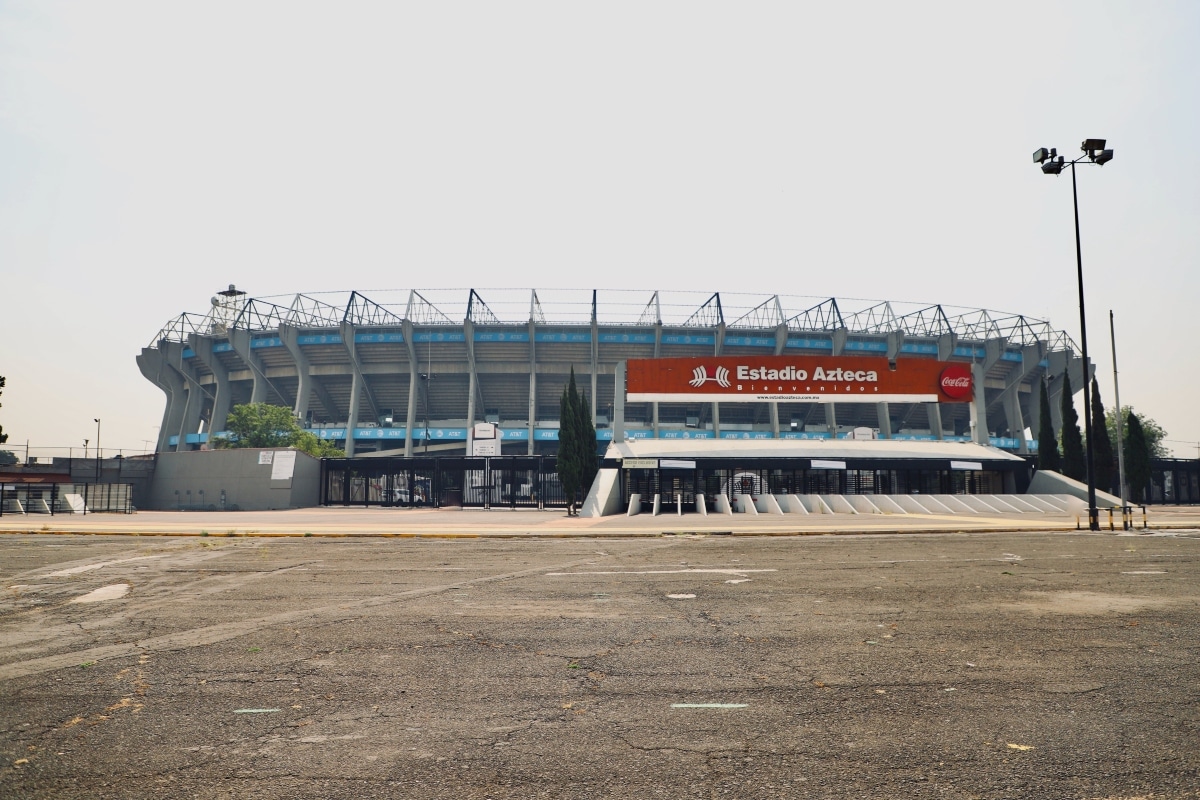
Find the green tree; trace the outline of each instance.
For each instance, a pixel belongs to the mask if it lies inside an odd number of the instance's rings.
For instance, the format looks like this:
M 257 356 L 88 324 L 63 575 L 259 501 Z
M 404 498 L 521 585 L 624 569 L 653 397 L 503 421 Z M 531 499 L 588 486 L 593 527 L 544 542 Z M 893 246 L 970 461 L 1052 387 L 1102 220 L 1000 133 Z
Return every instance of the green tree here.
M 1140 419 L 1131 409 L 1126 420 L 1126 435 L 1124 441 L 1126 476 L 1132 501 L 1136 503 L 1144 502 L 1145 491 L 1149 483 L 1151 474 L 1150 464 L 1151 454 L 1150 446 Z
M 1087 481 L 1087 467 L 1078 415 L 1074 407 L 1072 389 L 1068 373 L 1064 373 L 1061 402 L 1061 433 L 1063 460 L 1063 475 L 1079 481 Z
M 8 439 L 8 434 L 3 433 L 3 428 L 4 427 L 0 426 L 0 444 L 6 443 Z M 2 391 L 6 384 L 6 379 L 4 376 L 0 376 L 0 396 L 4 393 Z
M 234 406 L 227 418 L 226 428 L 230 437 L 213 441 L 213 446 L 217 448 L 271 448 L 292 447 L 315 457 L 329 457 L 342 455 L 342 451 L 335 445 L 300 428 L 299 423 L 289 408 L 263 403 L 253 403 Z
M 593 483 L 599 467 L 597 459 L 597 439 L 590 406 L 586 393 L 581 392 L 577 395 L 576 422 L 580 433 L 578 458 L 581 466 L 580 471 L 580 488 L 582 493 L 586 495 Z
M 1143 414 L 1137 412 L 1130 406 L 1123 406 L 1120 411 L 1120 418 L 1127 421 L 1130 414 L 1135 415 L 1138 419 L 1149 447 L 1152 458 L 1170 458 L 1170 452 L 1164 442 L 1167 433 L 1157 422 Z M 1105 418 L 1106 425 L 1111 441 L 1117 442 L 1116 423 L 1118 418 L 1116 409 L 1107 410 Z M 1126 432 L 1123 436 L 1127 436 Z
M 1057 471 L 1061 470 L 1061 458 L 1056 437 L 1053 430 L 1050 405 L 1047 387 L 1044 379 L 1040 383 L 1040 417 L 1038 435 L 1038 469 Z
M 579 401 L 574 372 L 572 366 L 568 383 L 560 399 L 559 436 L 556 470 L 568 502 L 568 516 L 575 515 L 575 501 L 582 482 L 584 466 L 580 457 L 580 442 L 583 437 L 582 423 L 578 419 Z
M 1091 396 L 1091 424 L 1093 439 L 1093 463 L 1095 474 L 1094 478 L 1095 486 L 1101 491 L 1112 492 L 1115 484 L 1115 476 L 1117 469 L 1115 451 L 1107 430 L 1105 410 L 1101 399 L 1097 380 L 1093 377 Z

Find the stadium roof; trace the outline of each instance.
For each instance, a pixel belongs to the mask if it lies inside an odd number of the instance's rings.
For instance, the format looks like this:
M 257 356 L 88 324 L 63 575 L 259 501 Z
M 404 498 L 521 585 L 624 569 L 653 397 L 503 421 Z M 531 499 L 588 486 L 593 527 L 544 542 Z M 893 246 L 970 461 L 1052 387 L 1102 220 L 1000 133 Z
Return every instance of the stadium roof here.
M 1014 313 L 942 305 L 797 295 L 644 290 L 488 289 L 379 290 L 328 292 L 252 298 L 231 286 L 205 313 L 183 313 L 164 325 L 150 346 L 164 340 L 185 342 L 189 334 L 223 333 L 231 329 L 274 331 L 283 323 L 300 328 L 336 328 L 345 323 L 359 328 L 398 328 L 406 321 L 419 326 L 454 326 L 469 321 L 477 325 L 540 325 L 662 326 L 674 328 L 699 328 L 725 325 L 727 329 L 813 331 L 845 331 L 850 334 L 881 335 L 898 331 L 909 337 L 933 338 L 950 333 L 963 340 L 983 341 L 1002 338 L 1013 347 L 1042 342 L 1051 350 L 1078 352 L 1070 337 L 1041 320 Z

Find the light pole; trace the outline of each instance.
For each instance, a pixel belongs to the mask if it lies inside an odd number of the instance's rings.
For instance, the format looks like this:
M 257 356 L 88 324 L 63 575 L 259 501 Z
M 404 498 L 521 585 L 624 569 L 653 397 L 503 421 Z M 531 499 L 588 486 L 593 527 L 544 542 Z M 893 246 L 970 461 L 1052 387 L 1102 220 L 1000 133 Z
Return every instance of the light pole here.
M 101 418 L 93 418 L 97 425 L 96 446 L 96 476 L 95 480 L 97 488 L 97 496 L 99 493 L 99 486 L 101 479 L 101 449 L 100 444 Z
M 1081 145 L 1083 155 L 1068 162 L 1064 157 L 1057 154 L 1056 149 L 1039 148 L 1033 155 L 1034 162 L 1040 164 L 1044 174 L 1057 175 L 1067 166 L 1071 168 L 1077 262 L 1078 299 L 1080 314 L 1081 353 L 1084 373 L 1083 383 L 1087 473 L 1089 530 L 1100 530 L 1095 490 L 1094 445 L 1091 416 L 1089 360 L 1088 356 L 1083 275 L 1081 251 L 1077 188 L 1075 169 L 1077 163 L 1093 163 L 1101 166 L 1113 158 L 1113 150 L 1105 149 L 1106 139 L 1085 139 Z

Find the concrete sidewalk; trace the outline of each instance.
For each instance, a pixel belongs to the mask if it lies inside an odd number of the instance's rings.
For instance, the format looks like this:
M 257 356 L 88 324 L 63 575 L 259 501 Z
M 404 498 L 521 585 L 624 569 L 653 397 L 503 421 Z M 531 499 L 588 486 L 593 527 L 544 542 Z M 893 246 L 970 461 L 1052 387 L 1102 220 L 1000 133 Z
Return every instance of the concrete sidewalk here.
M 820 515 L 647 515 L 594 518 L 567 517 L 563 511 L 370 508 L 321 507 L 317 508 L 255 512 L 199 512 L 143 511 L 128 515 L 114 514 L 3 515 L 0 519 L 0 533 L 56 533 L 149 536 L 352 536 L 462 538 L 579 537 L 653 537 L 682 534 L 762 536 L 1028 531 L 1074 531 L 1080 522 L 1072 515 L 1043 514 L 871 515 L 842 514 Z M 1135 531 L 1200 528 L 1200 507 L 1152 507 L 1144 518 L 1138 513 Z M 1101 514 L 1102 528 L 1109 531 L 1108 514 Z M 1119 516 L 1115 521 L 1115 532 L 1121 532 Z

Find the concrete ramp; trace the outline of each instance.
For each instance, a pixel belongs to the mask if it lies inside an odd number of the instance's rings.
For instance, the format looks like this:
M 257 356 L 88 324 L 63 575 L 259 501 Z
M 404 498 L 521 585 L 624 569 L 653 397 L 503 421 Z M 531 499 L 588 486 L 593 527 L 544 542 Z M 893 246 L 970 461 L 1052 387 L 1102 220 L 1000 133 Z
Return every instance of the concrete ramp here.
M 803 503 L 800 498 L 794 495 L 789 494 L 787 495 L 777 495 L 776 499 L 784 513 L 791 513 L 807 515 L 810 513 Z
M 961 500 L 959 496 L 940 494 L 934 496 L 937 500 L 949 509 L 953 513 L 977 513 L 968 505 Z
M 865 495 L 853 495 L 847 498 L 857 513 L 864 514 L 881 514 L 883 513 L 873 501 L 873 496 Z
M 883 514 L 906 514 L 908 513 L 891 495 L 875 495 L 872 499 L 875 504 Z
M 817 495 L 831 511 L 831 513 L 835 513 L 858 514 L 859 512 L 841 495 Z
M 1086 483 L 1069 478 L 1057 472 L 1048 470 L 1037 470 L 1034 475 L 1027 490 L 1028 494 L 1046 495 L 1051 494 L 1061 494 L 1071 496 L 1083 501 L 1086 509 L 1087 495 L 1087 487 Z M 1120 507 L 1121 503 L 1119 498 L 1109 493 L 1096 490 L 1096 504 L 1098 508 Z
M 620 471 L 616 469 L 600 469 L 589 491 L 580 508 L 580 517 L 600 517 L 618 514 L 620 510 Z
M 740 493 L 735 493 L 734 500 L 735 510 L 739 512 L 757 516 L 759 512 L 751 495 Z
M 774 496 L 769 494 L 764 494 L 754 498 L 755 509 L 761 513 L 776 515 L 782 515 L 783 511 Z

